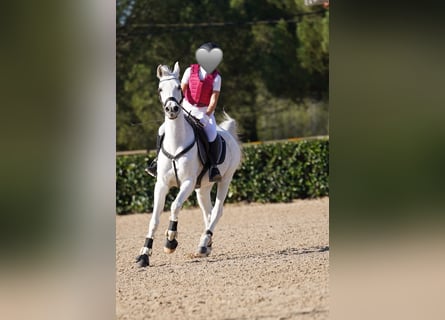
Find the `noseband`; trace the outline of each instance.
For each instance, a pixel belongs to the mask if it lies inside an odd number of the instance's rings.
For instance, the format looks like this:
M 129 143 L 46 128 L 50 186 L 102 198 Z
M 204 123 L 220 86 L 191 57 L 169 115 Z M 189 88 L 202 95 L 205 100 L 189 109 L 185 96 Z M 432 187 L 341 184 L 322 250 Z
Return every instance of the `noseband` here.
M 183 100 L 183 96 L 181 92 L 181 98 L 179 102 L 178 102 L 176 98 L 172 96 L 172 97 L 167 98 L 163 105 L 165 107 L 169 101 L 172 101 L 179 106 L 180 106 Z

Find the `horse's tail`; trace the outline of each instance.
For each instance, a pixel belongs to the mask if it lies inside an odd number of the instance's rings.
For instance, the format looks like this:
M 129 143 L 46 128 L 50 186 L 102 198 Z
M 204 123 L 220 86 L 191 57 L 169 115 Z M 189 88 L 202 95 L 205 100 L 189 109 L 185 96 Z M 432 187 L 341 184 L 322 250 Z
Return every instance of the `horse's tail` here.
M 241 165 L 242 159 L 243 158 L 242 145 L 238 135 L 237 126 L 236 120 L 232 118 L 224 111 L 223 112 L 225 120 L 218 126 L 222 129 L 229 132 L 230 134 L 235 140 L 239 149 L 240 155 L 240 161 L 239 166 Z
M 241 144 L 238 136 L 237 125 L 236 120 L 232 118 L 224 111 L 223 112 L 225 120 L 220 124 L 219 125 L 221 128 L 229 132 L 235 139 L 238 143 L 240 146 Z

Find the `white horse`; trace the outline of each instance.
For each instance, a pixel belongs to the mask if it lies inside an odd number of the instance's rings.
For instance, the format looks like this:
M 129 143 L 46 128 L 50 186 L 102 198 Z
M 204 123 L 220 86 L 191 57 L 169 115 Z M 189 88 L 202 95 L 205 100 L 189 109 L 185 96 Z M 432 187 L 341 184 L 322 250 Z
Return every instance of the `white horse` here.
M 226 141 L 226 154 L 224 162 L 218 165 L 222 178 L 217 187 L 217 193 L 213 209 L 211 198 L 211 190 L 214 182 L 209 182 L 208 169 L 202 179 L 200 187 L 196 189 L 197 178 L 203 170 L 203 166 L 198 155 L 197 138 L 192 127 L 186 119 L 188 115 L 181 106 L 183 96 L 179 79 L 179 65 L 176 61 L 173 72 L 166 65 L 159 65 L 157 69 L 157 76 L 159 80 L 159 95 L 165 112 L 165 136 L 162 143 L 162 151 L 158 154 L 157 169 L 157 175 L 154 193 L 154 207 L 144 245 L 141 250 L 137 259 L 138 265 L 143 268 L 149 265 L 149 257 L 152 253 L 153 240 L 159 223 L 159 217 L 164 208 L 166 196 L 172 186 L 179 186 L 179 191 L 171 207 L 170 223 L 166 233 L 166 240 L 164 248 L 165 253 L 173 253 L 178 245 L 176 238 L 179 210 L 195 188 L 198 202 L 203 214 L 204 226 L 204 232 L 201 237 L 195 257 L 207 257 L 211 251 L 213 232 L 223 212 L 223 205 L 233 176 L 241 161 L 241 148 L 236 131 L 236 121 L 225 114 L 226 120 L 217 127 L 217 132 Z

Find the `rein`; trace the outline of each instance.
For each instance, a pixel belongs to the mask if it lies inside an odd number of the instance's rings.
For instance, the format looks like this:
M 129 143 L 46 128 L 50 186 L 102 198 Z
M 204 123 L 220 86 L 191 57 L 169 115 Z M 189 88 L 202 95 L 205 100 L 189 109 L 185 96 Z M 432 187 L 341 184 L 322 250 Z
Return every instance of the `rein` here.
M 204 128 L 204 126 L 199 120 L 199 119 L 192 115 L 191 112 L 186 109 L 181 105 L 180 106 L 185 113 L 186 113 L 188 118 L 192 120 L 198 127 L 203 128 Z

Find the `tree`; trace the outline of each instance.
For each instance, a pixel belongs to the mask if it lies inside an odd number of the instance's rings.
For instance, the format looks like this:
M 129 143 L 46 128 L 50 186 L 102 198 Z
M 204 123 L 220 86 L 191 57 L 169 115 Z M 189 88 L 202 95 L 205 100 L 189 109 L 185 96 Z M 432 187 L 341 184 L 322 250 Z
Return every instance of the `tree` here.
M 222 90 L 216 114 L 217 119 L 221 116 L 223 108 L 238 120 L 242 141 L 254 141 L 259 138 L 258 121 L 267 111 L 281 108 L 283 101 L 288 101 L 295 107 L 309 97 L 326 100 L 328 89 L 328 27 L 329 15 L 317 8 L 304 7 L 303 0 L 259 0 L 205 1 L 117 0 L 117 80 L 117 150 L 138 149 L 151 149 L 155 147 L 156 131 L 164 119 L 157 93 L 158 80 L 155 75 L 157 64 L 166 64 L 172 67 L 175 61 L 179 61 L 182 73 L 189 64 L 196 63 L 195 52 L 199 45 L 208 41 L 216 42 L 223 49 L 224 57 L 218 68 L 223 77 Z M 298 131 L 289 131 L 286 135 L 294 135 Z

